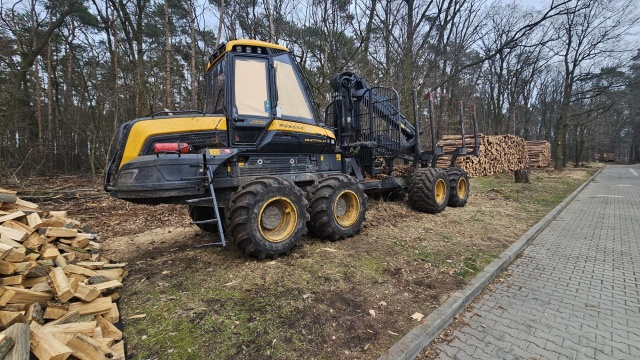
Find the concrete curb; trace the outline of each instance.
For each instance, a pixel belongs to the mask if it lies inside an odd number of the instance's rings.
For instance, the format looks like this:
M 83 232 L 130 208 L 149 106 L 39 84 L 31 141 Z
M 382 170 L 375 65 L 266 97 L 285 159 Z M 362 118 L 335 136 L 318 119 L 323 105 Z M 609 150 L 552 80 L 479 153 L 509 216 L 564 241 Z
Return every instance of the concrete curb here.
M 590 178 L 523 235 L 480 273 L 463 289 L 455 292 L 441 305 L 425 318 L 422 324 L 416 326 L 390 348 L 384 355 L 380 356 L 378 360 L 405 360 L 413 359 L 441 333 L 453 320 L 455 316 L 463 310 L 493 279 L 500 272 L 506 267 L 558 216 L 603 169 L 601 168 Z

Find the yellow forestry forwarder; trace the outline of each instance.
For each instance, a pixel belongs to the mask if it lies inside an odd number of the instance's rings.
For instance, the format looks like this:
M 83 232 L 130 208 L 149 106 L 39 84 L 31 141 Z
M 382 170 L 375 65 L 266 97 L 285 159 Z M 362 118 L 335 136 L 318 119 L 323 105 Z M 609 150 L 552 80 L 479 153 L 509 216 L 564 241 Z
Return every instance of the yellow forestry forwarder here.
M 253 40 L 235 40 L 221 45 L 210 58 L 205 77 L 205 111 L 178 111 L 157 113 L 125 123 L 120 127 L 117 150 L 105 173 L 104 188 L 114 197 L 137 203 L 152 204 L 170 203 L 188 205 L 192 222 L 203 230 L 218 233 L 221 245 L 225 245 L 225 234 L 244 252 L 259 259 L 287 254 L 296 246 L 307 229 L 320 238 L 334 241 L 351 237 L 360 232 L 367 208 L 367 193 L 390 194 L 407 190 L 410 204 L 416 211 L 439 213 L 448 205 L 458 207 L 466 205 L 469 194 L 469 178 L 463 170 L 454 166 L 457 156 L 478 154 L 477 130 L 474 110 L 473 123 L 475 146 L 468 153 L 466 145 L 446 153 L 435 142 L 431 100 L 429 100 L 432 147 L 431 151 L 422 151 L 415 90 L 413 96 L 414 124 L 409 123 L 399 111 L 398 93 L 393 89 L 369 86 L 363 79 L 350 72 L 339 73 L 332 79 L 333 101 L 326 109 L 324 123 L 319 122 L 314 113 L 306 81 L 288 49 L 279 45 Z M 399 159 L 415 168 L 412 177 L 393 176 L 394 164 Z M 451 168 L 436 169 L 437 158 L 443 155 L 452 155 Z M 463 113 L 461 108 L 460 127 L 464 139 Z

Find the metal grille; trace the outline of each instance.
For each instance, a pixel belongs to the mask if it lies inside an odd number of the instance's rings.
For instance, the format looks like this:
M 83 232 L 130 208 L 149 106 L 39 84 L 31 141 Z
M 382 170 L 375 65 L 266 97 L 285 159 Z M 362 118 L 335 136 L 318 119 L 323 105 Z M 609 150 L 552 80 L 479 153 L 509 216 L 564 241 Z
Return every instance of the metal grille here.
M 239 174 L 242 175 L 280 174 L 287 173 L 297 173 L 315 171 L 314 166 L 308 156 L 294 156 L 296 157 L 260 158 L 252 158 L 246 162 L 244 166 L 239 167 Z
M 362 141 L 376 143 L 371 152 L 373 157 L 385 157 L 397 155 L 400 149 L 403 138 L 400 131 L 400 120 L 402 116 L 399 111 L 399 98 L 398 94 L 394 89 L 386 88 L 372 88 L 365 93 L 358 105 L 358 115 L 355 120 L 355 128 L 359 133 L 357 137 Z
M 222 143 L 226 143 L 226 135 L 218 132 L 200 132 L 198 133 L 186 134 L 182 134 L 180 138 L 179 142 L 185 142 L 195 148 L 211 147 L 216 146 Z M 221 139 L 222 136 L 225 139 Z

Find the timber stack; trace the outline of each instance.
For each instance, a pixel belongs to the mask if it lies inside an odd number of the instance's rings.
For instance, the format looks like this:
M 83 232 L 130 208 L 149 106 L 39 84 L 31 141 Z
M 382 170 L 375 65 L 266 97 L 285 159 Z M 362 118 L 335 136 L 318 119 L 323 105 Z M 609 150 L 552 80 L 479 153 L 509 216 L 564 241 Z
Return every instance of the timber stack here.
M 120 317 L 116 301 L 119 297 L 117 291 L 122 285 L 122 280 L 127 274 L 124 263 L 113 263 L 101 254 L 97 236 L 75 220 L 69 219 L 64 211 L 41 211 L 36 204 L 19 199 L 14 191 L 0 189 L 0 330 L 0 360 L 11 353 L 13 359 L 27 359 L 33 356 L 38 359 L 125 359 L 123 334 L 114 324 L 119 322 Z
M 479 150 L 479 156 L 459 156 L 456 161 L 456 166 L 465 170 L 470 177 L 477 177 L 522 169 L 527 169 L 529 166 L 529 159 L 524 139 L 513 135 L 489 135 L 478 134 Z M 444 151 L 452 151 L 453 149 L 462 145 L 462 139 L 460 135 L 444 135 L 438 143 L 439 146 L 443 146 Z M 450 166 L 451 156 L 441 156 L 437 163 L 437 167 L 442 168 L 446 168 Z M 472 135 L 465 136 L 465 144 L 468 151 L 472 151 L 474 146 L 474 139 Z
M 529 158 L 529 163 L 530 167 L 546 167 L 550 165 L 551 159 L 551 144 L 547 141 L 541 140 L 543 141 L 526 141 L 526 146 Z

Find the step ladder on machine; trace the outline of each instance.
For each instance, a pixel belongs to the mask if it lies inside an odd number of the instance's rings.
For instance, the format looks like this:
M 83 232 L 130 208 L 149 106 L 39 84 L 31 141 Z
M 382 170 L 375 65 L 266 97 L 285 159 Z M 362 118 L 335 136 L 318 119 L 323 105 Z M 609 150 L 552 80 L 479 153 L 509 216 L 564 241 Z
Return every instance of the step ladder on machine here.
M 204 164 L 203 166 L 206 173 L 208 184 L 211 196 L 209 197 L 187 200 L 189 204 L 209 201 L 212 203 L 213 209 L 214 218 L 212 219 L 197 221 L 191 221 L 191 224 L 217 224 L 218 232 L 220 240 L 219 242 L 209 243 L 198 245 L 195 247 L 209 246 L 213 246 L 217 245 L 226 246 L 226 243 L 223 229 L 222 220 L 219 213 L 218 206 L 215 195 L 213 183 L 213 170 L 210 165 L 206 164 L 206 156 L 204 156 Z

